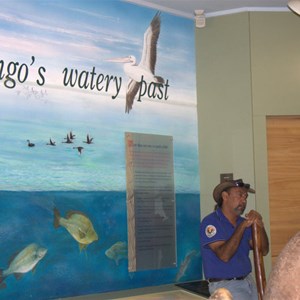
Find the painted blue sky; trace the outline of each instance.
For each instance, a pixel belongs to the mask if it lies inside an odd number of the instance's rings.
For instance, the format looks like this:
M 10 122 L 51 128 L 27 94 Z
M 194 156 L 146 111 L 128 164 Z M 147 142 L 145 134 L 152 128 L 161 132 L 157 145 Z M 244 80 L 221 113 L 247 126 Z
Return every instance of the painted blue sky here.
M 60 1 L 39 1 L 35 0 L 29 1 L 12 0 L 1 2 L 0 26 L 1 58 L 8 62 L 17 58 L 19 62 L 30 63 L 32 54 L 36 57 L 35 67 L 45 66 L 47 70 L 47 84 L 61 84 L 60 74 L 64 67 L 76 67 L 77 69 L 90 71 L 93 65 L 99 73 L 124 76 L 121 65 L 105 62 L 110 58 L 129 55 L 135 55 L 138 61 L 141 56 L 144 32 L 157 11 L 116 0 Z M 194 37 L 193 21 L 162 13 L 162 21 L 161 32 L 158 44 L 158 55 L 156 72 L 169 80 L 171 85 L 170 93 L 176 88 L 172 98 L 179 94 L 185 98 L 180 100 L 195 102 L 194 92 L 195 82 Z
M 169 82 L 168 100 L 154 100 L 143 97 L 142 102 L 135 102 L 131 114 L 125 114 L 125 94 L 127 79 L 121 64 L 114 64 L 106 60 L 122 56 L 133 55 L 140 61 L 142 49 L 144 33 L 156 12 L 155 10 L 116 0 L 63 0 L 24 0 L 2 1 L 0 15 L 0 35 L 2 70 L 2 76 L 6 74 L 8 62 L 18 62 L 20 66 L 25 63 L 29 69 L 29 75 L 24 83 L 17 82 L 15 87 L 11 89 L 5 87 L 3 78 L 0 87 L 0 135 L 2 139 L 2 152 L 0 158 L 0 170 L 4 178 L 0 185 L 1 189 L 21 190 L 25 189 L 40 190 L 48 189 L 125 190 L 124 131 L 170 135 L 174 137 L 174 155 L 176 190 L 181 191 L 198 191 L 198 150 L 194 42 L 194 24 L 192 20 L 161 13 L 161 29 L 158 46 L 156 73 Z M 113 100 L 112 97 L 117 91 L 112 83 L 106 92 L 67 87 L 63 85 L 63 68 L 89 72 L 94 68 L 97 75 L 112 76 L 122 79 L 122 86 L 117 98 Z M 88 131 L 96 138 L 94 148 L 85 148 L 84 155 L 76 157 L 77 161 L 63 165 L 72 149 L 63 149 L 59 156 L 53 157 L 49 149 L 42 148 L 50 137 L 55 138 L 60 147 L 68 130 L 74 130 L 82 142 Z M 26 139 L 33 139 L 41 151 L 30 153 L 26 147 Z M 41 66 L 44 70 L 45 83 L 40 87 L 36 82 Z M 32 166 L 36 167 L 35 172 L 31 171 Z M 19 186 L 15 187 L 15 182 L 19 182 Z M 55 170 L 55 178 L 51 175 Z

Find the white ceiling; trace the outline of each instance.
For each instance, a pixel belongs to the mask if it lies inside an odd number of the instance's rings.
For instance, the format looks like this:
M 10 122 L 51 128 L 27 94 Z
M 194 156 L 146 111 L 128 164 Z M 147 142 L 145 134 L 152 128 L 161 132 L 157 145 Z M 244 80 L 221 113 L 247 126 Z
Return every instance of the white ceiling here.
M 125 1 L 167 12 L 177 15 L 189 18 L 194 18 L 194 10 L 203 10 L 206 17 L 221 15 L 244 11 L 288 11 L 287 4 L 288 0 L 125 0 Z

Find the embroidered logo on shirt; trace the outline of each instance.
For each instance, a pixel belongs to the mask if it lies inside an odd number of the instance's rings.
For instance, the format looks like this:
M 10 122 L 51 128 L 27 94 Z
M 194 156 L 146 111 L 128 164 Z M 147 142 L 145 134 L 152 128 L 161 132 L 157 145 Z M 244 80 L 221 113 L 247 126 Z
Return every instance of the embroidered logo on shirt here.
M 205 230 L 206 236 L 210 238 L 214 236 L 217 232 L 216 227 L 212 225 L 208 225 Z

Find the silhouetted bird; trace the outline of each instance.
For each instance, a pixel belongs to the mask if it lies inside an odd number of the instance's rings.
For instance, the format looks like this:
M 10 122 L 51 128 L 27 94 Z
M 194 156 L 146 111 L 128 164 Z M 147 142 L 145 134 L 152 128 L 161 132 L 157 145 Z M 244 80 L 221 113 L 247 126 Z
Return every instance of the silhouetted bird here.
M 70 131 L 69 136 L 71 140 L 75 139 L 75 137 L 76 135 L 71 132 L 73 131 Z
M 34 147 L 35 145 L 35 144 L 30 142 L 30 140 L 27 140 L 28 144 L 28 147 Z
M 47 142 L 47 145 L 54 146 L 56 146 L 56 142 L 54 141 L 52 141 L 51 137 L 48 144 Z
M 84 148 L 85 147 L 79 146 L 77 147 L 73 147 L 73 149 L 77 149 L 80 155 L 81 155 Z
M 86 141 L 82 141 L 85 143 L 90 144 L 94 143 L 92 142 L 93 140 L 93 138 L 90 138 L 89 134 L 87 134 L 87 138 Z
M 63 143 L 68 143 L 68 144 L 73 143 L 73 142 L 70 138 L 68 134 L 67 133 L 67 137 L 65 139 L 67 140 L 62 142 Z

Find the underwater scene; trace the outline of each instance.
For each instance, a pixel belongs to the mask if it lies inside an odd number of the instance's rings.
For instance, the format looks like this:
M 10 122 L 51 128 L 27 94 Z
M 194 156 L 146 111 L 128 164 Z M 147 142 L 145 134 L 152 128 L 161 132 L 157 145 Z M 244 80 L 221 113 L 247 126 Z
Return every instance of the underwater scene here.
M 175 268 L 171 268 L 133 272 L 128 272 L 126 192 L 110 192 L 54 191 L 32 192 L 0 191 L 0 218 L 2 222 L 0 229 L 1 253 L 0 260 L 1 278 L 0 299 L 52 299 L 89 294 L 115 291 L 127 289 L 197 280 L 201 277 L 202 272 L 198 230 L 200 217 L 199 194 L 186 193 L 176 194 L 177 265 Z M 82 228 L 88 233 L 81 236 L 80 232 Z

